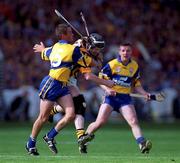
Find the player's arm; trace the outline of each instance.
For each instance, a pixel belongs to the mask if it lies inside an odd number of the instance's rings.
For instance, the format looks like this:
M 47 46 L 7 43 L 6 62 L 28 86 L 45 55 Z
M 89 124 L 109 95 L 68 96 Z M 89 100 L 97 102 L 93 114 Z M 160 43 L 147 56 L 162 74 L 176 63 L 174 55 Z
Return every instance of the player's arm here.
M 88 80 L 92 81 L 99 85 L 106 85 L 108 87 L 113 87 L 114 86 L 114 82 L 112 80 L 108 80 L 102 79 L 97 76 L 91 72 L 91 68 L 89 67 L 86 68 L 82 67 L 78 70 L 80 70 L 80 73 L 82 73 L 85 79 Z
M 33 48 L 34 52 L 37 53 L 41 53 L 45 48 L 44 44 L 42 43 L 44 42 L 40 42 L 40 44 L 35 44 Z
M 116 95 L 116 91 L 104 85 L 100 85 L 101 88 L 105 91 L 106 95 L 116 96 L 114 95 Z
M 46 48 L 43 43 L 44 42 L 40 42 L 40 44 L 35 44 L 33 48 L 35 53 L 41 53 L 41 59 L 47 61 L 49 61 L 49 57 L 52 50 L 52 47 L 48 47 Z
M 111 87 L 114 85 L 114 82 L 110 80 L 107 81 L 103 79 L 98 78 L 96 75 L 91 72 L 91 68 L 89 67 L 92 67 L 93 61 L 92 56 L 91 58 L 88 54 L 87 56 L 87 51 L 84 49 L 77 47 L 75 47 L 73 54 L 73 61 L 79 65 L 80 65 L 81 68 L 80 71 L 84 76 L 86 80 L 90 80 L 96 82 L 98 84 L 103 84 L 108 86 Z
M 99 85 L 104 85 L 108 87 L 113 87 L 114 86 L 114 82 L 112 80 L 108 80 L 100 79 L 99 77 L 92 73 L 85 73 L 84 76 L 86 80 L 90 80 L 98 84 Z
M 110 80 L 112 76 L 112 72 L 110 67 L 109 64 L 106 64 L 103 68 L 99 74 L 99 78 L 106 80 Z M 115 96 L 116 95 L 116 91 L 111 88 L 104 85 L 100 85 L 102 89 L 106 92 L 107 95 L 110 95 Z
M 145 89 L 141 86 L 136 86 L 138 87 L 134 87 L 134 90 L 140 94 L 147 96 L 149 96 L 151 94 L 144 90 Z
M 133 89 L 134 91 L 142 95 L 145 95 L 146 99 L 149 100 L 150 100 L 150 93 L 149 93 L 146 91 L 144 89 L 141 84 L 140 77 L 140 73 L 138 68 L 133 78 L 133 85 L 132 83 Z

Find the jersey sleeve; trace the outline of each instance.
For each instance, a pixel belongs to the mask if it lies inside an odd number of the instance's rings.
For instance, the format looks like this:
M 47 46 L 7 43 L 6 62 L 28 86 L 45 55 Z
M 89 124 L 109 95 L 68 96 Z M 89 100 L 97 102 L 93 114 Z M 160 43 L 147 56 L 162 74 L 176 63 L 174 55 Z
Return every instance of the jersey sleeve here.
M 140 77 L 140 73 L 139 68 L 138 68 L 133 77 L 134 81 L 133 85 L 135 86 L 133 87 L 137 87 L 141 86 Z
M 92 58 L 89 56 L 88 55 L 87 49 L 86 51 L 84 48 L 75 47 L 74 50 L 72 59 L 74 60 L 72 61 L 78 64 L 82 67 L 89 67 L 92 61 Z
M 41 59 L 47 61 L 49 61 L 49 57 L 52 51 L 52 47 L 47 47 L 49 48 L 45 48 L 41 53 Z
M 106 79 L 111 79 L 112 77 L 112 72 L 109 64 L 106 64 L 102 69 L 99 74 L 99 78 Z

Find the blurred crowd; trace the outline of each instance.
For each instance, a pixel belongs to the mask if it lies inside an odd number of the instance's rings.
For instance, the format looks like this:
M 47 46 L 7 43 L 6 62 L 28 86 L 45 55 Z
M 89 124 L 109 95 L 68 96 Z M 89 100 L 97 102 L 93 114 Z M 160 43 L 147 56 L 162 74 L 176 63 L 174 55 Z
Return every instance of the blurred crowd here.
M 104 36 L 106 43 L 106 47 L 104 50 L 104 63 L 113 58 L 118 54 L 118 46 L 121 42 L 128 41 L 134 45 L 133 56 L 138 62 L 140 64 L 143 84 L 149 91 L 154 92 L 169 88 L 173 89 L 175 92 L 173 98 L 179 97 L 178 91 L 180 88 L 180 37 L 178 37 L 180 32 L 180 14 L 179 10 L 180 5 L 180 1 L 176 0 L 147 0 L 149 1 L 139 0 L 134 1 L 132 0 L 74 0 L 19 0 L 14 1 L 8 0 L 4 0 L 0 2 L 0 47 L 4 55 L 5 64 L 4 69 L 5 89 L 17 89 L 24 85 L 30 85 L 38 88 L 40 82 L 43 76 L 48 73 L 49 65 L 48 63 L 43 63 L 38 54 L 34 54 L 33 49 L 32 50 L 34 44 L 43 41 L 46 46 L 51 46 L 56 40 L 54 32 L 55 26 L 59 23 L 63 23 L 54 12 L 54 9 L 57 9 L 80 31 L 85 34 L 85 31 L 80 16 L 80 12 L 82 11 L 87 19 L 88 27 L 90 32 L 97 32 Z M 93 84 L 89 85 L 84 80 L 80 80 L 80 85 L 82 90 L 88 89 L 95 86 Z M 138 45 L 143 45 L 146 49 L 149 55 L 148 59 L 143 55 L 141 50 Z

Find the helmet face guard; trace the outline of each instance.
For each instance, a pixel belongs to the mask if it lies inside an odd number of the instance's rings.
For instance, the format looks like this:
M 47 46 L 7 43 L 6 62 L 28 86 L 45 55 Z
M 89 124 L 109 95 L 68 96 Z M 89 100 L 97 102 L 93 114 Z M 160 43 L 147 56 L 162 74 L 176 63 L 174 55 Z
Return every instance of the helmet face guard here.
M 96 48 L 103 49 L 105 46 L 105 42 L 102 36 L 96 33 L 92 33 L 92 35 L 91 33 L 89 37 L 90 43 L 90 48 Z

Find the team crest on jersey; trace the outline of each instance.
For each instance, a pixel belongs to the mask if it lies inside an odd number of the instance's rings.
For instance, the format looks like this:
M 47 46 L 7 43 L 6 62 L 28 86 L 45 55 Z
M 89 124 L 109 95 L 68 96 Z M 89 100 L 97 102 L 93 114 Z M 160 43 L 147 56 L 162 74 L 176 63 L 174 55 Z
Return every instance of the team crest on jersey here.
M 131 75 L 134 71 L 135 70 L 131 67 L 129 70 L 129 71 Z
M 120 67 L 116 67 L 115 70 L 116 72 L 120 72 L 121 68 Z

